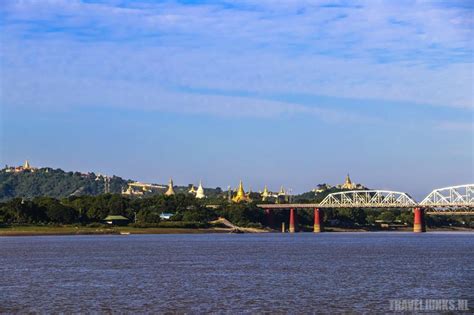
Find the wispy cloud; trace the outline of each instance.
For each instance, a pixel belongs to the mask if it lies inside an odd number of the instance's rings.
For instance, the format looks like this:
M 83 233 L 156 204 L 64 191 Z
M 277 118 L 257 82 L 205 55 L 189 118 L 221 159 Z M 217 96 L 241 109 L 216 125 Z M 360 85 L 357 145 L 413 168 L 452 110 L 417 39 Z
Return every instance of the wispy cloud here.
M 2 52 L 3 103 L 10 106 L 92 106 L 101 104 L 196 113 L 226 114 L 230 106 L 240 106 L 240 112 L 259 117 L 290 113 L 313 113 L 321 117 L 333 117 L 338 110 L 343 115 L 349 115 L 336 107 L 332 110 L 273 101 L 221 95 L 192 95 L 177 91 L 177 87 L 201 88 L 225 91 L 236 90 L 257 93 L 298 93 L 386 101 L 400 101 L 452 107 L 473 108 L 473 31 L 472 8 L 434 2 L 314 1 L 239 1 L 222 1 L 185 4 L 177 2 L 154 3 L 137 1 L 123 2 L 110 1 L 86 2 L 68 0 L 32 1 L 7 1 L 2 4 Z
M 436 124 L 438 129 L 442 130 L 453 131 L 457 132 L 462 131 L 468 132 L 471 136 L 471 138 L 474 133 L 474 123 L 471 119 L 471 122 L 462 122 L 444 121 Z

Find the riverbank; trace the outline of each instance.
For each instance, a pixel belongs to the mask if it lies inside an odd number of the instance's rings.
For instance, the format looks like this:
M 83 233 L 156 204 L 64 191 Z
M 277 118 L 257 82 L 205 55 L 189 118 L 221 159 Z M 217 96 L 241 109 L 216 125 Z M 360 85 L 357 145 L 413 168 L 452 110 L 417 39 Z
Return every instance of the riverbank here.
M 104 235 L 137 234 L 191 234 L 214 233 L 229 233 L 231 229 L 221 228 L 147 228 L 125 227 L 103 227 L 97 228 L 89 227 L 67 226 L 15 226 L 13 227 L 8 227 L 0 228 L 0 236 L 36 236 L 59 235 Z
M 258 233 L 275 232 L 280 233 L 276 230 L 272 230 L 252 228 L 239 228 L 220 227 L 198 228 L 165 228 L 161 227 L 153 228 L 121 227 L 99 227 L 65 226 L 13 226 L 11 227 L 4 227 L 0 228 L 0 236 L 27 236 L 82 235 L 99 235 L 156 234 L 195 234 L 218 233 Z M 327 227 L 324 231 L 329 233 L 358 232 L 381 232 L 385 231 L 396 232 L 411 232 L 412 228 L 405 228 L 386 230 L 372 230 L 360 228 L 351 229 L 347 228 Z M 474 232 L 474 229 L 458 227 L 441 227 L 439 228 L 430 228 L 426 230 L 429 232 Z

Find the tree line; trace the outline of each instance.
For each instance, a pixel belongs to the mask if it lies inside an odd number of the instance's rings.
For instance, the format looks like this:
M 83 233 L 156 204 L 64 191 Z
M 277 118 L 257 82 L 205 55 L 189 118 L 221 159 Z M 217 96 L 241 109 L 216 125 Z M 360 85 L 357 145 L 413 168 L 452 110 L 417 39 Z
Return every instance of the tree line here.
M 151 226 L 159 224 L 163 220 L 159 217 L 161 213 L 173 213 L 170 222 L 185 224 L 181 226 L 204 226 L 210 221 L 222 216 L 238 226 L 261 227 L 269 225 L 269 219 L 264 210 L 256 206 L 256 202 L 236 204 L 229 202 L 222 198 L 213 200 L 199 200 L 188 194 L 179 193 L 173 196 L 155 195 L 144 198 L 132 198 L 116 194 L 105 194 L 94 196 L 73 196 L 66 198 L 58 199 L 50 197 L 36 197 L 31 199 L 15 198 L 0 204 L 0 223 L 4 225 L 13 224 L 83 224 L 100 223 L 109 215 L 122 215 L 138 226 Z M 372 226 L 379 221 L 409 225 L 413 225 L 413 214 L 409 210 L 391 209 L 380 211 L 372 209 L 323 209 L 323 224 L 327 226 L 352 227 Z M 426 223 L 430 226 L 457 225 L 472 226 L 474 223 L 470 217 L 438 217 L 426 216 Z M 311 228 L 313 222 L 313 211 L 310 209 L 298 210 L 297 218 L 299 226 Z M 273 210 L 273 227 L 278 228 L 284 221 L 288 227 L 288 210 Z M 211 202 L 217 206 L 212 208 L 205 206 Z
M 161 222 L 160 213 L 173 213 L 171 221 L 180 222 L 191 222 L 206 223 L 219 217 L 225 217 L 237 224 L 245 226 L 254 223 L 263 222 L 263 211 L 254 204 L 228 204 L 224 206 L 224 202 L 217 208 L 209 208 L 201 201 L 188 194 L 177 194 L 173 196 L 155 195 L 145 198 L 132 198 L 116 194 L 104 194 L 95 196 L 73 196 L 66 198 L 58 199 L 50 197 L 36 197 L 31 199 L 15 198 L 0 204 L 0 223 L 7 224 L 45 224 L 49 223 L 60 224 L 81 224 L 100 223 L 109 215 L 121 215 L 138 224 L 156 224 Z

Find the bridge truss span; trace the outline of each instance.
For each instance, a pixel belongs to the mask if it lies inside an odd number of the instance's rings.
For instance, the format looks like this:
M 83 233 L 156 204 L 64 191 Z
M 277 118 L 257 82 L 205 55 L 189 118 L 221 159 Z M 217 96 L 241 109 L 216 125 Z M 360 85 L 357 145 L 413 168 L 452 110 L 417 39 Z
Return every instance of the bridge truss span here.
M 468 214 L 474 213 L 474 184 L 452 186 L 433 190 L 420 204 L 420 206 L 428 209 L 428 212 L 439 214 L 450 214 L 454 213 L 461 214 L 463 213 Z
M 355 190 L 353 191 L 347 191 L 329 194 L 320 204 L 320 207 L 329 208 L 355 208 L 353 207 L 362 208 L 412 208 L 417 206 L 417 203 L 407 194 L 403 192 L 380 190 Z

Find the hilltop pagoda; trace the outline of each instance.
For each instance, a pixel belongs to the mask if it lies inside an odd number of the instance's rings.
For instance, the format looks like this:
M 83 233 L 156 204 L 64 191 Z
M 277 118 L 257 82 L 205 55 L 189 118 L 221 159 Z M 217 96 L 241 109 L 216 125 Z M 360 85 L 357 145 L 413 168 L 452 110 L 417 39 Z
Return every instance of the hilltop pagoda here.
M 356 187 L 358 186 L 353 183 L 352 182 L 348 173 L 345 180 L 345 183 L 340 187 L 343 189 L 353 189 L 358 188 Z
M 24 170 L 30 170 L 31 168 L 30 164 L 28 160 L 26 160 L 23 167 Z

